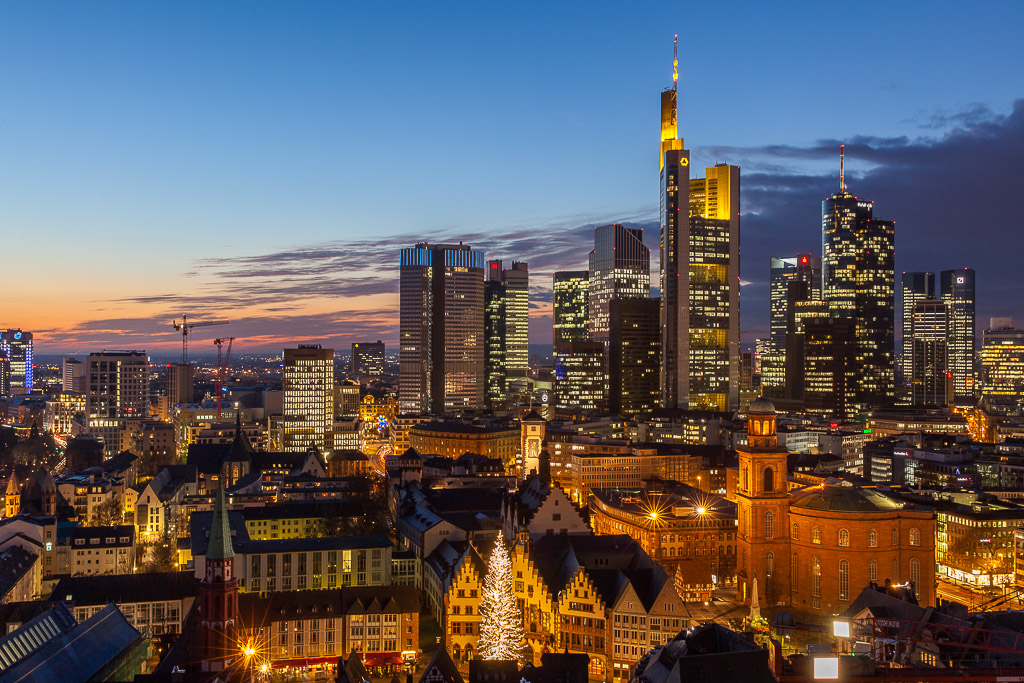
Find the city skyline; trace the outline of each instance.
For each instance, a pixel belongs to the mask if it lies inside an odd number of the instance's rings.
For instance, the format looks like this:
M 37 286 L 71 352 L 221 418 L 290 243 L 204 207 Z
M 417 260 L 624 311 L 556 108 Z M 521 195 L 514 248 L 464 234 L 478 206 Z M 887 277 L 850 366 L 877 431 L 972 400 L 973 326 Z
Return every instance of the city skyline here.
M 36 354 L 83 353 L 105 347 L 173 352 L 178 340 L 169 322 L 185 312 L 195 319 L 229 318 L 240 350 L 267 350 L 310 341 L 344 349 L 353 341 L 398 341 L 398 249 L 416 242 L 466 241 L 490 258 L 531 264 L 531 343 L 549 343 L 551 272 L 585 268 L 593 227 L 614 222 L 645 229 L 646 242 L 657 255 L 657 179 L 650 140 L 657 128 L 657 92 L 671 85 L 671 34 L 699 19 L 693 12 L 599 11 L 570 28 L 571 10 L 551 10 L 542 29 L 515 15 L 490 38 L 480 37 L 486 15 L 428 17 L 412 11 L 399 24 L 429 26 L 435 39 L 466 37 L 437 50 L 420 35 L 392 35 L 389 12 L 310 9 L 281 19 L 272 8 L 242 14 L 226 7 L 207 16 L 188 6 L 165 13 L 69 10 L 57 20 L 41 10 L 5 7 L 0 54 L 24 68 L 12 86 L 12 105 L 0 133 L 10 154 L 0 191 L 7 212 L 10 252 L 31 256 L 10 261 L 8 272 L 20 289 L 0 313 L 0 324 L 36 333 Z M 976 268 L 978 332 L 993 315 L 1024 316 L 1011 292 L 1017 252 L 999 248 L 1016 227 L 1008 216 L 1017 152 L 1024 150 L 1024 91 L 1019 68 L 1022 50 L 1013 40 L 999 40 L 1016 8 L 987 9 L 952 23 L 950 6 L 927 17 L 904 8 L 844 19 L 868 37 L 899 29 L 900 41 L 888 54 L 903 70 L 893 76 L 878 56 L 861 53 L 846 62 L 864 92 L 887 106 L 844 107 L 814 88 L 824 69 L 809 59 L 830 42 L 810 29 L 837 20 L 835 13 L 786 8 L 771 19 L 786 29 L 773 40 L 802 39 L 789 53 L 752 64 L 752 55 L 766 46 L 753 10 L 735 22 L 736 36 L 752 39 L 711 72 L 702 57 L 710 39 L 681 32 L 678 122 L 698 167 L 723 161 L 743 167 L 742 341 L 767 336 L 769 257 L 817 250 L 820 200 L 838 189 L 838 145 L 846 142 L 849 190 L 873 198 L 897 224 L 896 271 Z M 411 169 L 420 183 L 395 205 L 381 203 L 395 138 L 409 143 L 397 121 L 418 135 Z M 501 129 L 511 143 L 487 188 L 478 179 L 479 131 Z M 973 30 L 945 53 L 914 54 L 954 23 Z M 330 29 L 361 23 L 371 30 L 340 47 Z M 974 79 L 957 59 L 967 51 L 987 64 L 986 78 Z M 701 98 L 731 97 L 739 86 L 740 100 L 712 116 Z M 103 253 L 119 255 L 118 267 L 75 273 Z M 630 50 L 610 47 L 612 27 L 629 37 Z M 406 44 L 392 52 L 372 42 L 384 36 Z M 773 67 L 778 77 L 771 88 L 756 79 Z M 175 39 L 197 48 L 186 54 L 170 50 Z M 240 19 L 221 45 L 216 30 Z M 552 163 L 539 163 L 535 144 L 549 150 Z M 480 53 L 487 58 L 471 67 L 459 61 Z M 104 26 L 103 46 L 86 29 Z M 213 343 L 197 334 L 197 352 Z M 47 51 L 47 57 L 27 63 L 35 50 Z M 58 253 L 43 253 L 46 244 L 62 244 Z M 614 107 L 589 106 L 613 97 Z M 941 79 L 944 95 L 928 92 Z M 935 201 L 960 195 L 972 202 Z M 764 105 L 751 115 L 750 98 Z

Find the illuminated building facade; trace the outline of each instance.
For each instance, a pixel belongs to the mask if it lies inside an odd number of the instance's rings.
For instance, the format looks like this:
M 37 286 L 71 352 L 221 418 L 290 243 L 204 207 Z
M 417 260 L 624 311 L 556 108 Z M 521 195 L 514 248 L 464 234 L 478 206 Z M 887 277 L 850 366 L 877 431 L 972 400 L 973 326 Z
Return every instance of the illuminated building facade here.
M 352 343 L 350 361 L 351 374 L 358 377 L 364 377 L 375 378 L 385 374 L 386 364 L 385 343 L 379 340 L 375 342 L 362 342 Z
M 912 349 L 912 402 L 916 405 L 948 405 L 947 385 L 948 381 L 947 308 L 945 302 L 929 299 L 917 301 L 914 308 L 911 327 Z
M 104 442 L 104 457 L 112 457 L 120 451 L 120 434 L 128 420 L 145 420 L 149 414 L 149 362 L 145 351 L 107 351 L 89 355 L 87 359 L 86 430 Z
M 737 531 L 736 505 L 720 497 L 683 484 L 667 485 L 637 489 L 592 489 L 590 501 L 591 523 L 596 534 L 625 534 L 636 540 L 648 555 L 656 560 L 669 575 L 678 577 L 677 586 L 686 602 L 709 602 L 716 587 L 731 587 L 735 583 Z
M 895 400 L 894 332 L 895 319 L 894 300 L 895 275 L 894 266 L 894 223 L 873 217 L 873 202 L 856 197 L 848 192 L 842 178 L 840 191 L 822 202 L 822 292 L 833 317 L 852 319 L 856 324 L 855 337 L 857 370 L 856 375 L 855 410 L 859 412 L 890 406 Z
M 607 406 L 605 391 L 605 345 L 601 342 L 574 342 L 562 343 L 554 348 L 554 389 L 556 396 L 555 403 L 556 409 L 572 412 L 587 412 L 604 410 Z
M 611 224 L 594 228 L 594 247 L 589 256 L 588 320 L 590 339 L 604 343 L 608 343 L 610 320 L 610 302 L 614 299 L 650 298 L 650 249 L 643 244 L 643 228 L 628 228 L 619 224 Z
M 614 413 L 625 416 L 633 416 L 650 413 L 660 405 L 660 358 L 660 299 L 616 299 L 611 302 L 610 312 L 609 361 L 609 409 Z
M 736 409 L 739 401 L 739 168 L 722 164 L 706 169 L 706 177 L 690 179 L 690 156 L 677 132 L 677 94 L 674 80 L 672 88 L 663 92 L 661 98 L 660 212 L 661 220 L 660 257 L 660 282 L 662 339 L 661 400 L 664 407 L 721 410 Z
M 501 460 L 508 472 L 515 471 L 517 450 L 521 434 L 520 429 L 512 425 L 496 423 L 479 424 L 458 422 L 437 421 L 418 424 L 409 429 L 409 446 L 421 454 L 446 456 L 455 459 L 466 453 L 478 454 L 487 458 Z
M 771 257 L 770 262 L 770 347 L 773 353 L 785 352 L 786 344 L 787 323 L 789 316 L 789 298 L 790 282 L 801 281 L 808 283 L 808 294 L 806 298 L 810 300 L 821 300 L 821 259 L 810 254 L 798 254 L 793 257 Z
M 560 271 L 553 274 L 553 307 L 552 311 L 554 336 L 554 345 L 564 342 L 589 341 L 588 311 L 589 271 Z
M 803 378 L 805 408 L 808 412 L 828 417 L 851 419 L 855 414 L 856 367 L 855 362 L 855 322 L 848 318 L 814 317 L 803 320 L 804 373 Z
M 507 379 L 526 377 L 528 373 L 529 281 L 528 264 L 514 261 L 510 270 L 503 270 L 501 260 L 490 260 L 487 265 L 484 294 L 485 326 L 484 336 L 485 350 L 485 392 L 488 403 L 494 404 L 504 400 L 508 390 Z
M 6 396 L 10 394 L 10 362 L 6 357 L 0 356 L 0 396 Z
M 9 377 L 10 389 L 15 393 L 30 393 L 34 385 L 33 348 L 33 334 L 19 329 L 9 329 L 0 333 L 0 357 L 6 357 L 10 363 Z
M 399 400 L 401 413 L 439 414 L 483 407 L 485 383 L 484 372 L 484 254 L 465 245 L 433 245 L 423 243 L 402 250 L 400 264 L 400 354 Z
M 975 270 L 967 268 L 953 270 L 948 270 L 940 272 L 940 297 L 947 307 L 949 340 L 948 344 L 949 368 L 953 375 L 953 386 L 955 394 L 959 396 L 971 396 L 976 393 L 975 380 L 975 336 L 976 332 L 975 317 Z
M 900 368 L 904 381 L 910 381 L 913 369 L 912 360 L 913 349 L 912 342 L 913 335 L 912 330 L 914 306 L 919 301 L 935 299 L 935 273 L 929 272 L 909 272 L 903 271 L 901 278 L 901 351 Z
M 990 329 L 984 330 L 980 359 L 982 378 L 982 395 L 994 397 L 998 396 L 1024 398 L 1024 329 L 1014 329 L 1012 317 L 991 318 Z
M 323 456 L 329 457 L 333 450 L 334 399 L 335 395 L 334 350 L 322 348 L 318 345 L 299 345 L 298 349 L 284 349 L 283 390 L 282 451 L 303 452 L 312 445 L 317 447 Z

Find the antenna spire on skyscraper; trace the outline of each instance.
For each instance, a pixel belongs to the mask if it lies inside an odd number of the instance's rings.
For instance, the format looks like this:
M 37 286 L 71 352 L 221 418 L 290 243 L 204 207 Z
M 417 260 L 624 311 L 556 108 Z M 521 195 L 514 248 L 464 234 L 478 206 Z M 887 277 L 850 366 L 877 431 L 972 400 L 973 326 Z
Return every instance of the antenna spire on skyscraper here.
M 677 87 L 678 73 L 678 55 L 677 51 L 678 39 L 678 34 L 675 34 L 674 38 L 673 57 L 673 91 L 676 91 Z
M 840 150 L 840 176 L 841 184 L 840 189 L 841 193 L 846 191 L 845 179 L 844 158 L 844 151 L 845 145 L 841 143 Z

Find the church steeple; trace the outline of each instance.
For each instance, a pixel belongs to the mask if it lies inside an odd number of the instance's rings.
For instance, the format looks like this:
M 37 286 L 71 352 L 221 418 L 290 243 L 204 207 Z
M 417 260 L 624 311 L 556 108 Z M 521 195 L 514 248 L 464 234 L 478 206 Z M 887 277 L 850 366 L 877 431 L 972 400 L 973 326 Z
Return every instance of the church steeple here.
M 224 670 L 239 656 L 238 649 L 235 645 L 239 617 L 238 596 L 239 581 L 234 574 L 234 554 L 224 487 L 220 486 L 217 492 L 214 504 L 209 540 L 205 557 L 206 567 L 205 577 L 199 585 L 201 666 L 204 672 L 215 672 Z
M 222 560 L 234 557 L 233 546 L 231 539 L 228 513 L 226 507 L 226 499 L 224 487 L 219 487 L 215 498 L 211 530 L 206 556 L 207 560 L 213 559 Z

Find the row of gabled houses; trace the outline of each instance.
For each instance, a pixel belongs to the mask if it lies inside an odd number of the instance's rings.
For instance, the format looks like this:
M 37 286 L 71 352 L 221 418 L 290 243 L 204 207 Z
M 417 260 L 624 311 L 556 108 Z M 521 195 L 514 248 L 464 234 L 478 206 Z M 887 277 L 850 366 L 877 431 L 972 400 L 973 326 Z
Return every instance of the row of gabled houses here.
M 400 476 L 391 484 L 396 510 L 398 544 L 416 557 L 416 586 L 421 589 L 427 606 L 442 627 L 445 649 L 454 661 L 465 668 L 478 650 L 480 616 L 479 607 L 489 556 L 500 530 L 511 545 L 513 588 L 523 615 L 525 661 L 538 664 L 543 653 L 564 652 L 588 655 L 590 678 L 628 680 L 630 666 L 651 647 L 667 642 L 689 623 L 689 611 L 677 592 L 672 578 L 629 535 L 593 535 L 587 512 L 573 503 L 561 487 L 552 485 L 546 474 L 531 476 L 517 488 L 481 477 L 461 482 L 459 488 L 441 487 L 417 469 L 418 454 L 411 450 L 400 456 Z

